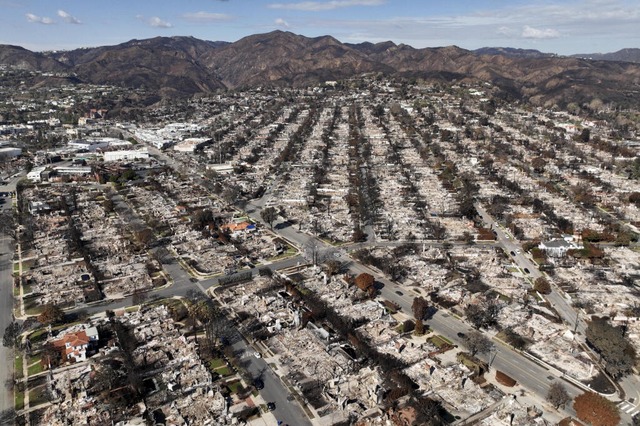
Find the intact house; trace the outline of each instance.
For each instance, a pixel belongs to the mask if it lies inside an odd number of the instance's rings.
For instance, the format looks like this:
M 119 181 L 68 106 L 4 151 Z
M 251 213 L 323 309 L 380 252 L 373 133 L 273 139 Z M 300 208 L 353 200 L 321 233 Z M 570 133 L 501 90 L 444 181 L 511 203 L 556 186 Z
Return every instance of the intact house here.
M 63 356 L 63 360 L 78 362 L 87 360 L 87 354 L 93 350 L 97 344 L 99 337 L 96 327 L 90 327 L 83 330 L 75 332 L 68 332 L 58 339 L 52 341 L 53 346 L 61 351 Z
M 581 249 L 585 247 L 580 243 L 576 242 L 573 236 L 565 236 L 562 238 L 558 238 L 552 239 L 548 241 L 544 241 L 539 244 L 538 248 L 546 252 L 548 256 L 555 257 L 562 257 L 566 255 L 567 251 L 572 250 Z
M 45 166 L 34 167 L 31 171 L 30 170 L 27 174 L 26 178 L 32 182 L 33 182 L 37 183 L 42 181 L 42 176 L 45 171 L 48 168 Z

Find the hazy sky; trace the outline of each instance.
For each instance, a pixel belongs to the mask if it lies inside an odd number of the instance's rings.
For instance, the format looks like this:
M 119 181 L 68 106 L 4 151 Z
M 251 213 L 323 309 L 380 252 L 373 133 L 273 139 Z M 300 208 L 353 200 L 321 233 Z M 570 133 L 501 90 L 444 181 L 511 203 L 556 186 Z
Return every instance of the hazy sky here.
M 135 38 L 140 39 L 158 36 L 186 35 L 213 41 L 235 41 L 247 35 L 281 29 L 308 36 L 331 35 L 344 42 L 381 41 L 389 40 L 420 48 L 450 45 L 471 49 L 487 46 L 531 48 L 560 54 L 610 52 L 626 47 L 640 47 L 640 0 L 569 0 L 565 1 L 501 0 L 303 0 L 128 0 L 92 1 L 65 0 L 0 0 L 0 44 L 15 44 L 34 50 L 68 49 L 121 43 Z

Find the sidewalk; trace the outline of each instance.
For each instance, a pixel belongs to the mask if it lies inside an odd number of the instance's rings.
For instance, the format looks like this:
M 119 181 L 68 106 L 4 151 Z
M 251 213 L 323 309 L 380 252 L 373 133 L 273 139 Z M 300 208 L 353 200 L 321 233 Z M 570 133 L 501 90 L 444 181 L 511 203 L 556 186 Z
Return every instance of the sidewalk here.
M 476 413 L 465 419 L 461 419 L 453 424 L 462 425 L 473 424 L 491 416 L 495 413 L 506 408 L 507 405 L 514 405 L 513 410 L 515 411 L 519 410 L 524 411 L 528 408 L 533 407 L 542 410 L 542 418 L 549 422 L 549 424 L 557 424 L 564 418 L 568 417 L 571 413 L 556 410 L 548 403 L 544 400 L 544 396 L 537 395 L 518 383 L 513 387 L 507 387 L 497 382 L 496 377 L 496 368 L 490 368 L 490 370 L 483 376 L 487 383 L 493 386 L 504 394 L 503 398 L 490 406 L 481 411 Z M 438 358 L 445 363 L 457 364 L 456 354 L 457 350 L 451 350 L 438 355 Z

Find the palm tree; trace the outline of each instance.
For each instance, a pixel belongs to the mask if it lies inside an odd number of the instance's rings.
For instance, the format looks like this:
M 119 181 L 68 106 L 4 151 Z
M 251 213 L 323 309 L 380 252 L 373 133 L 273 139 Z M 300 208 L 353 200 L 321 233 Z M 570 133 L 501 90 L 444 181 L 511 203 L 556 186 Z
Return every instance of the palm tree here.
M 210 300 L 206 299 L 199 299 L 197 300 L 188 300 L 187 304 L 188 316 L 188 320 L 192 326 L 192 331 L 194 335 L 194 339 L 196 344 L 198 343 L 196 330 L 198 323 L 205 324 L 209 322 L 213 318 L 215 310 Z

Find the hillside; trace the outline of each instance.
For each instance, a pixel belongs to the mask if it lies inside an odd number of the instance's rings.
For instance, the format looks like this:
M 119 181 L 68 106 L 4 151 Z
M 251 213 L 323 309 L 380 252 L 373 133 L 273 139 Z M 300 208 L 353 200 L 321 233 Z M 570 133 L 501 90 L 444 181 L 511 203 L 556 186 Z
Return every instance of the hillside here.
M 186 96 L 219 90 L 269 85 L 290 86 L 303 86 L 330 80 L 338 80 L 366 73 L 377 73 L 430 80 L 465 82 L 491 82 L 513 97 L 524 97 L 540 104 L 547 103 L 562 105 L 571 102 L 587 102 L 594 98 L 627 106 L 639 104 L 640 65 L 628 62 L 596 61 L 546 54 L 533 50 L 501 48 L 487 48 L 471 51 L 454 46 L 419 49 L 393 42 L 348 44 L 329 36 L 310 38 L 288 32 L 275 31 L 246 37 L 233 43 L 204 41 L 191 37 L 159 37 L 143 40 L 133 40 L 117 45 L 58 52 L 38 53 L 13 46 L 0 46 L 0 63 L 45 72 L 68 72 L 82 82 L 151 89 L 163 97 Z M 627 49 L 629 58 L 636 49 Z
M 600 53 L 582 54 L 572 55 L 572 57 L 582 58 L 587 59 L 593 60 L 614 61 L 640 63 L 640 49 L 636 48 L 629 48 L 627 49 L 623 49 L 615 52 L 609 53 Z

